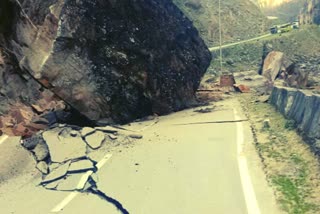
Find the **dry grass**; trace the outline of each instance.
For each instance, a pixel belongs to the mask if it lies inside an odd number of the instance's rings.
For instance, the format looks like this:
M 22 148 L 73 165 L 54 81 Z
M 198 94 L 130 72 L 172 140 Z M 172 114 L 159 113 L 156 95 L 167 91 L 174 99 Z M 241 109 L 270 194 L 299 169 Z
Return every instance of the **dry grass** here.
M 311 151 L 308 146 L 296 132 L 291 121 L 287 120 L 269 104 L 265 103 L 256 102 L 257 98 L 251 94 L 249 95 L 242 95 L 240 98 L 244 108 L 244 112 L 247 112 L 249 118 L 256 136 L 256 147 L 263 162 L 268 179 L 270 185 L 274 187 L 277 199 L 285 212 L 294 214 L 315 213 L 320 213 L 320 166 L 319 161 Z M 270 128 L 263 128 L 263 121 L 270 118 Z

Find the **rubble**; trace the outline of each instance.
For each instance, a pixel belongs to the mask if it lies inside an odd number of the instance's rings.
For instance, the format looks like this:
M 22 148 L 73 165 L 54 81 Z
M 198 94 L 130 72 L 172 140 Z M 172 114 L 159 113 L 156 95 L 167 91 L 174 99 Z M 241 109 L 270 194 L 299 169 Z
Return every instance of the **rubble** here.
M 100 167 L 98 163 L 100 161 L 105 157 L 105 153 L 98 150 L 106 140 L 108 138 L 113 141 L 122 141 L 129 137 L 135 139 L 141 139 L 143 136 L 139 134 L 126 134 L 128 132 L 111 126 L 94 128 L 86 127 L 82 128 L 74 126 L 62 125 L 58 125 L 58 126 L 47 131 L 44 131 L 28 139 L 22 140 L 22 145 L 34 154 L 34 158 L 37 162 L 36 167 L 41 174 L 42 172 L 43 178 L 40 185 L 49 190 L 66 191 L 85 191 L 95 186 L 98 181 L 97 175 L 95 173 L 98 169 Z
M 71 163 L 70 168 L 69 166 L 68 172 L 73 173 L 86 171 L 91 170 L 95 170 L 95 168 L 94 164 L 91 160 L 87 159 L 83 159 L 83 160 L 76 161 Z
M 99 131 L 95 131 L 95 132 L 91 134 L 86 136 L 85 138 L 85 142 L 87 143 L 89 147 L 93 149 L 97 149 L 101 147 L 102 144 L 105 140 L 105 134 L 103 132 Z
M 202 108 L 194 110 L 194 112 L 201 113 L 208 113 L 212 112 L 214 108 Z
M 119 137 L 113 134 L 110 134 L 108 135 L 111 140 L 115 140 Z
M 283 66 L 284 54 L 281 52 L 273 51 L 269 53 L 264 61 L 263 67 L 262 70 L 262 75 L 266 77 L 269 81 L 274 81 L 277 77 L 279 74 L 279 73 Z
M 263 122 L 263 128 L 266 129 L 270 128 L 270 119 L 265 119 Z
M 242 93 L 249 93 L 250 92 L 250 88 L 248 86 L 241 84 L 234 84 L 234 89 L 235 87 L 236 91 L 238 91 Z
M 268 95 L 263 95 L 257 98 L 259 99 L 256 101 L 263 103 L 267 103 L 269 100 L 270 96 Z
M 135 139 L 142 139 L 143 137 L 143 135 L 137 134 L 130 134 L 129 137 Z
M 43 140 L 41 141 L 40 141 L 32 151 L 37 161 L 42 161 L 46 159 L 48 156 L 49 158 L 49 150 L 47 145 Z
M 44 142 L 44 141 L 41 135 L 37 134 L 38 135 L 34 135 L 29 138 L 24 139 L 22 142 L 22 144 L 26 149 L 31 150 L 35 148 L 38 143 Z
M 220 86 L 223 87 L 231 87 L 236 83 L 234 78 L 233 74 L 224 74 L 220 76 Z
M 36 167 L 42 174 L 47 175 L 49 172 L 49 168 L 46 162 L 45 161 L 41 161 L 37 163 Z
M 84 174 L 85 173 L 77 173 L 75 174 L 70 174 L 66 175 L 64 179 L 61 179 L 46 185 L 45 184 L 45 188 L 54 190 L 63 191 L 73 191 L 78 190 L 78 184 L 79 182 L 82 178 Z
M 45 141 L 48 146 L 51 158 L 52 161 L 60 163 L 64 162 L 68 160 L 80 158 L 86 156 L 86 146 L 81 137 L 69 137 L 59 136 L 57 130 L 51 130 L 43 133 L 42 135 Z
M 70 160 L 62 164 L 51 172 L 42 180 L 41 184 L 44 184 L 52 182 L 58 179 L 63 178 L 67 173 L 71 162 Z

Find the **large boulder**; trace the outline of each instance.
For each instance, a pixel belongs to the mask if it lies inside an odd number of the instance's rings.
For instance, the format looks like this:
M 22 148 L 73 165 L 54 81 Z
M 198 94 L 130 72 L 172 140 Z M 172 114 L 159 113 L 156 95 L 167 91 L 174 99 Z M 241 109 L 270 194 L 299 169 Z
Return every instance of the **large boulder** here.
M 170 0 L 124 0 L 120 1 L 62 0 L 50 0 L 46 1 L 36 0 L 13 1 L 3 0 L 1 4 L 6 4 L 6 11 L 13 20 L 10 24 L 11 30 L 5 37 L 10 41 L 9 47 L 19 62 L 20 68 L 30 74 L 38 82 L 88 118 L 95 121 L 102 119 L 118 122 L 125 122 L 151 113 L 163 114 L 184 108 L 194 101 L 194 93 L 198 87 L 200 80 L 210 63 L 211 55 L 192 24 Z
M 269 81 L 274 81 L 277 77 L 279 74 L 279 73 L 283 66 L 284 53 L 275 51 L 271 51 L 266 57 L 264 60 L 262 72 L 262 75 L 266 77 Z
M 55 110 L 63 110 L 65 107 L 64 103 L 53 93 L 42 86 L 29 75 L 19 68 L 14 56 L 6 50 L 0 47 L 0 131 L 8 135 L 29 136 L 41 129 L 48 127 L 44 124 L 35 124 L 31 122 L 42 114 L 46 114 L 50 111 Z M 0 37 L 0 46 L 3 45 Z
M 267 54 L 264 60 L 262 68 L 262 75 L 269 80 L 267 81 L 273 82 L 278 79 L 282 81 L 279 81 L 285 86 L 297 88 L 304 88 L 307 86 L 309 78 L 309 71 L 307 71 L 303 65 L 299 65 L 288 58 L 283 52 L 272 51 L 268 54 Z

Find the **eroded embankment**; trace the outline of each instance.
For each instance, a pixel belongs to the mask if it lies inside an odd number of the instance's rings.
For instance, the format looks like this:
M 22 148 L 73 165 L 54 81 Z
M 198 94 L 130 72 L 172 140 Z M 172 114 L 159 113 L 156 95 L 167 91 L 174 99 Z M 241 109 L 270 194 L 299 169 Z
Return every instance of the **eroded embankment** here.
M 298 130 L 302 132 L 303 136 L 306 137 L 308 143 L 310 143 L 312 150 L 320 157 L 320 96 L 312 93 L 312 92 L 282 87 L 274 87 L 270 99 L 271 104 L 275 105 L 278 110 L 288 118 L 294 120 L 298 126 Z

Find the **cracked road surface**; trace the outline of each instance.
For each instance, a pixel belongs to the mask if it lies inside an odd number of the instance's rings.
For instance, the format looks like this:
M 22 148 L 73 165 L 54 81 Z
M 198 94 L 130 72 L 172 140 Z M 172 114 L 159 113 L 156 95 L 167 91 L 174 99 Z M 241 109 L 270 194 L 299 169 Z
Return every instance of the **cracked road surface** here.
M 241 112 L 238 102 L 232 99 L 215 103 L 214 111 L 207 113 L 198 113 L 191 109 L 183 111 L 159 118 L 159 122 L 149 121 L 128 125 L 123 127 L 145 136 L 133 145 L 121 145 L 108 150 L 102 150 L 101 154 L 112 153 L 112 157 L 97 171 L 98 178 L 96 183 L 96 187 L 85 193 L 74 193 L 70 198 L 70 192 L 49 191 L 35 185 L 39 180 L 37 172 L 30 168 L 23 175 L 15 177 L 0 186 L 0 205 L 1 213 L 41 214 L 50 213 L 58 205 L 64 205 L 58 213 L 71 214 L 75 213 L 110 214 L 124 213 L 139 214 L 192 214 L 199 213 L 236 214 L 281 213 L 276 205 L 272 190 L 267 184 L 260 162 L 254 148 L 249 125 L 242 114 L 235 115 L 235 110 Z M 2 148 L 7 142 L 0 146 L 0 153 Z M 217 123 L 213 121 L 227 121 Z M 235 120 L 239 122 L 229 122 Z

